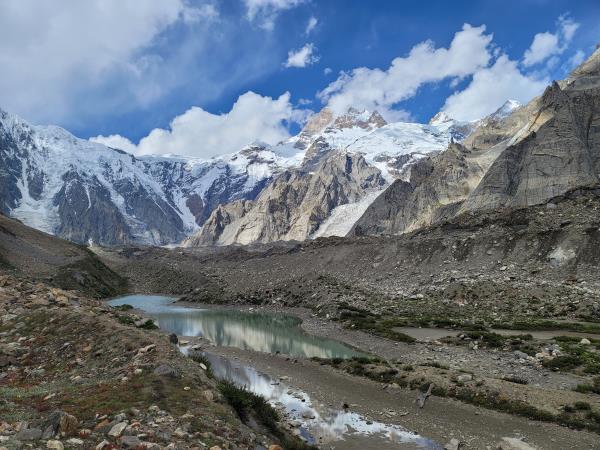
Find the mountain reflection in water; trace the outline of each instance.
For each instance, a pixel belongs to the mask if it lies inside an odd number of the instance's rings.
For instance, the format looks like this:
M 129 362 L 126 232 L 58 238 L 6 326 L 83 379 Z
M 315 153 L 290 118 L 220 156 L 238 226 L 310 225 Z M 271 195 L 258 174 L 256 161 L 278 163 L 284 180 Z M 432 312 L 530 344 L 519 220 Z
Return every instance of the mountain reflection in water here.
M 433 441 L 409 431 L 398 425 L 390 425 L 374 421 L 369 421 L 355 412 L 333 409 L 324 405 L 313 403 L 308 394 L 291 388 L 252 368 L 219 356 L 206 353 L 216 379 L 225 379 L 262 396 L 275 406 L 286 416 L 288 421 L 296 424 L 299 435 L 311 444 L 317 444 L 323 448 L 346 448 L 358 449 L 369 448 L 386 449 L 413 448 L 442 450 L 441 446 Z M 342 445 L 337 441 L 343 441 Z
M 210 310 L 181 307 L 175 304 L 176 299 L 168 297 L 140 295 L 131 295 L 110 301 L 110 306 L 130 305 L 145 312 L 154 319 L 160 328 L 181 336 L 201 336 L 219 346 L 225 346 L 270 353 L 280 353 L 297 357 L 346 358 L 362 354 L 339 342 L 305 334 L 300 327 L 301 320 L 295 317 L 278 314 L 252 313 L 233 310 Z

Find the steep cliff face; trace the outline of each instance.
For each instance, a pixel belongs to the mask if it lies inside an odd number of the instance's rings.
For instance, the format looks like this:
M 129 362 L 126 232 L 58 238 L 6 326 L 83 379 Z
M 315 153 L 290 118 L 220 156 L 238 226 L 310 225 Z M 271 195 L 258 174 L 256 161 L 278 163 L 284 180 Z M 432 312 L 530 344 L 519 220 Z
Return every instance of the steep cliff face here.
M 470 125 L 458 123 L 450 119 L 439 124 L 387 123 L 379 113 L 349 109 L 346 114 L 336 117 L 326 108 L 311 119 L 298 136 L 290 140 L 294 147 L 306 149 L 301 164 L 274 177 L 254 201 L 236 201 L 217 208 L 198 233 L 185 241 L 186 246 L 243 244 L 281 240 L 302 240 L 318 236 L 346 235 L 354 223 L 388 184 L 406 176 L 409 167 L 421 159 L 444 150 L 455 135 L 460 136 L 470 130 Z
M 520 142 L 510 146 L 501 154 L 487 172 L 481 182 L 462 207 L 462 211 L 481 209 L 493 209 L 501 207 L 518 207 L 539 204 L 576 187 L 598 183 L 600 171 L 600 49 L 561 84 L 554 82 L 536 102 L 537 109 L 530 119 L 527 137 Z
M 421 159 L 410 167 L 409 181 L 397 180 L 371 204 L 352 229 L 351 233 L 357 235 L 395 234 L 412 230 L 433 223 L 442 218 L 453 215 L 461 203 L 475 187 L 485 171 L 485 165 L 480 159 L 480 155 L 457 143 L 452 143 L 447 150 L 436 156 Z
M 258 197 L 255 201 L 237 202 L 222 206 L 215 210 L 200 232 L 186 241 L 185 246 L 241 244 L 246 244 L 254 242 L 270 242 L 280 240 L 304 240 L 312 235 L 338 205 L 355 202 L 369 192 L 380 188 L 386 183 L 379 171 L 368 164 L 361 155 L 339 152 L 321 162 L 314 172 L 307 173 L 301 170 L 286 171 L 275 179 Z
M 580 186 L 592 185 L 599 182 L 600 166 L 600 49 L 592 57 L 578 68 L 564 81 L 552 84 L 541 97 L 533 99 L 527 106 L 521 106 L 508 102 L 495 113 L 480 121 L 477 128 L 463 141 L 463 145 L 450 145 L 447 151 L 420 161 L 410 167 L 410 178 L 396 181 L 367 208 L 352 230 L 351 234 L 399 234 L 470 211 L 489 210 L 506 207 L 520 207 L 538 204 Z

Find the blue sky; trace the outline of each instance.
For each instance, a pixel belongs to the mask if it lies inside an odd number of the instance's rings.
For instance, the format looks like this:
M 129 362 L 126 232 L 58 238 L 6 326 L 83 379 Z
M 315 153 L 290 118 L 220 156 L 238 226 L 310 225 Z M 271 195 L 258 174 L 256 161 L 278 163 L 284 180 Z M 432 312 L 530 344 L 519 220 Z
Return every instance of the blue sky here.
M 448 1 L 234 0 L 156 0 L 148 3 L 131 0 L 79 0 L 57 0 L 46 7 L 38 0 L 5 0 L 0 5 L 0 106 L 35 123 L 56 123 L 85 138 L 104 135 L 100 140 L 136 153 L 176 153 L 202 157 L 233 151 L 243 142 L 257 139 L 272 143 L 297 131 L 308 115 L 328 103 L 341 111 L 349 105 L 380 110 L 390 120 L 426 121 L 441 108 L 466 121 L 488 112 L 506 97 L 525 101 L 538 93 L 550 80 L 564 77 L 577 61 L 591 54 L 600 40 L 600 2 L 591 0 Z M 410 52 L 422 42 L 419 56 Z

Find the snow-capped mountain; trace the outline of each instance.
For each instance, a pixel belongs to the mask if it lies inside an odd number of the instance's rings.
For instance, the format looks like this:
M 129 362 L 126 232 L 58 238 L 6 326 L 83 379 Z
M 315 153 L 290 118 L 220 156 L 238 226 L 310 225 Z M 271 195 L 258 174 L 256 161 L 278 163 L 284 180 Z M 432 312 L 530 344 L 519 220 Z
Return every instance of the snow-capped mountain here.
M 62 128 L 51 126 L 34 126 L 16 116 L 0 110 L 0 210 L 38 229 L 82 243 L 92 242 L 105 245 L 133 242 L 158 245 L 177 243 L 201 228 L 219 206 L 238 201 L 254 201 L 280 176 L 295 171 L 299 177 L 308 176 L 320 167 L 336 167 L 335 174 L 340 174 L 338 164 L 325 164 L 337 154 L 360 155 L 360 164 L 364 164 L 364 173 L 372 173 L 357 190 L 352 186 L 352 196 L 342 195 L 327 208 L 316 224 L 307 228 L 307 236 L 314 235 L 320 223 L 328 219 L 329 211 L 342 205 L 367 204 L 369 199 L 403 173 L 407 166 L 425 155 L 445 149 L 460 125 L 453 122 L 440 125 L 403 123 L 388 124 L 378 113 L 351 109 L 345 114 L 337 116 L 327 108 L 313 116 L 298 135 L 276 145 L 252 144 L 233 154 L 207 160 L 169 156 L 152 156 L 136 157 L 123 151 L 75 137 Z M 331 219 L 328 226 L 330 232 L 336 233 Z M 347 210 L 361 210 L 355 205 Z M 358 161 L 354 155 L 349 161 Z
M 393 181 L 404 176 L 411 164 L 428 155 L 445 150 L 463 125 L 453 121 L 442 126 L 407 123 L 387 123 L 378 112 L 360 111 L 350 108 L 345 115 L 336 116 L 326 107 L 311 119 L 299 135 L 272 149 L 276 153 L 289 146 L 304 150 L 304 157 L 300 166 L 290 166 L 280 174 L 252 201 L 235 201 L 218 207 L 207 220 L 200 231 L 184 242 L 187 246 L 241 244 L 282 240 L 296 240 L 333 235 L 344 236 L 369 205 Z
M 254 198 L 273 174 L 294 162 L 261 147 L 246 147 L 235 155 L 207 161 L 172 157 L 135 157 L 122 151 L 75 137 L 63 129 L 56 127 L 32 126 L 18 117 L 0 111 L 0 210 L 36 228 L 82 243 L 93 242 L 108 245 L 129 242 L 160 244 L 179 242 L 199 227 L 218 204 L 241 198 Z

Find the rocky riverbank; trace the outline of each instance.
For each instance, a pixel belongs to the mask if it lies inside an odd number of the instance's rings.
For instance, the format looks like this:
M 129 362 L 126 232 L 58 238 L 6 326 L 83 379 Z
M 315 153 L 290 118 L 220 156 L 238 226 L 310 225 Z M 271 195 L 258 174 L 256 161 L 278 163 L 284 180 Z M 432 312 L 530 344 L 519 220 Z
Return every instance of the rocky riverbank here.
M 99 301 L 89 299 L 76 292 L 50 287 L 46 284 L 8 275 L 0 275 L 0 448 L 10 450 L 27 448 L 88 449 L 144 448 L 149 449 L 236 449 L 277 448 L 277 439 L 261 425 L 246 426 L 221 395 L 217 383 L 199 363 L 183 356 L 162 331 L 135 327 L 135 317 L 127 312 L 116 310 Z

